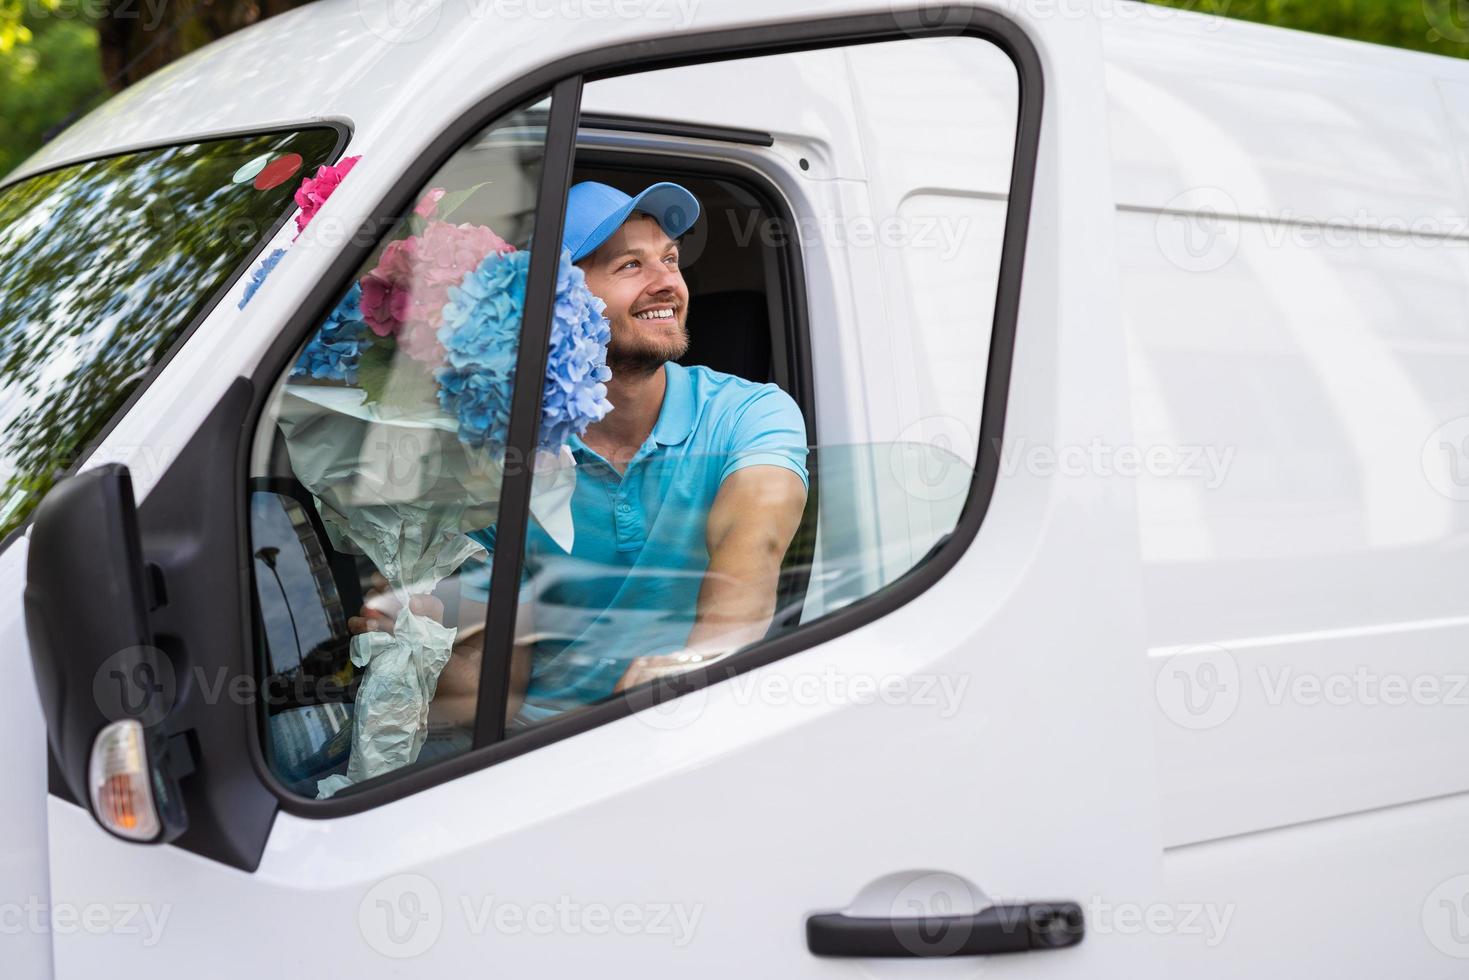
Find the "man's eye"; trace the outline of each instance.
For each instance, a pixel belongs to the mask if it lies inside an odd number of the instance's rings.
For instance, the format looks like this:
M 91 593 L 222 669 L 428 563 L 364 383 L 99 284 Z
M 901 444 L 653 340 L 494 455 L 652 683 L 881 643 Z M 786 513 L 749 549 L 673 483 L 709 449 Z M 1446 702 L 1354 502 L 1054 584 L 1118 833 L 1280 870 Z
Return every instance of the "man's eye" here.
M 664 261 L 667 263 L 671 263 L 677 266 L 678 260 L 678 255 L 670 255 L 665 257 Z
M 637 260 L 629 260 L 620 267 L 619 271 L 637 267 L 639 264 Z

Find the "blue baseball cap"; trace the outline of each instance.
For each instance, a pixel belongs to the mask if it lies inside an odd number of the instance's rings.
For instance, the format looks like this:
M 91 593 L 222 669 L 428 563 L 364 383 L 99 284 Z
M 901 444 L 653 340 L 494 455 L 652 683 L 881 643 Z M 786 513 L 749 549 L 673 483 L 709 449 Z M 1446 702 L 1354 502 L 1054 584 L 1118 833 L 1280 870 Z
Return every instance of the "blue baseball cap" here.
M 611 237 L 634 212 L 644 213 L 654 218 L 670 238 L 678 238 L 693 226 L 701 211 L 696 198 L 682 186 L 667 182 L 655 183 L 633 197 L 610 186 L 595 181 L 582 181 L 569 188 L 562 246 L 570 251 L 572 262 L 580 261 Z

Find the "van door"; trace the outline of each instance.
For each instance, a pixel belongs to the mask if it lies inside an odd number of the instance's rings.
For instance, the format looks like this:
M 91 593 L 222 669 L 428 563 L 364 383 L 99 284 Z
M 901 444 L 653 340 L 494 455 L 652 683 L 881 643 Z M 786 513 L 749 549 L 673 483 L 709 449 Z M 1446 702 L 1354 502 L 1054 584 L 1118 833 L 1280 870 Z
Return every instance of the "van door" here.
M 299 309 L 150 485 L 138 508 L 143 550 L 168 588 L 153 625 L 175 673 L 168 725 L 194 757 L 182 784 L 190 828 L 169 846 L 142 848 L 101 833 L 84 807 L 53 797 L 49 811 L 54 902 L 132 903 L 155 928 L 148 941 L 112 928 L 54 936 L 58 976 L 120 969 L 184 976 L 205 961 L 238 977 L 289 967 L 372 977 L 419 969 L 642 973 L 672 961 L 701 975 L 899 973 L 904 959 L 942 957 L 945 975 L 969 975 L 999 952 L 1031 976 L 1153 975 L 1159 847 L 1132 488 L 1088 454 L 1093 443 L 1127 447 L 1126 382 L 1112 268 L 1100 51 L 1094 23 L 957 7 L 742 28 L 726 10 L 699 14 L 699 30 L 612 46 L 506 85 L 401 175 L 359 165 L 360 182 L 333 214 L 348 220 L 388 217 L 387 238 L 346 245 L 317 280 L 267 278 L 252 302 Z M 793 395 L 811 437 L 807 510 L 782 576 L 800 581 L 803 600 L 755 640 L 543 719 L 515 711 L 515 648 L 566 641 L 580 606 L 556 600 L 564 566 L 538 564 L 537 534 L 564 546 L 592 531 L 545 465 L 543 386 L 450 387 L 453 370 L 484 371 L 489 353 L 537 383 L 563 350 L 563 325 L 590 327 L 576 274 L 555 261 L 576 157 L 582 96 L 605 78 L 640 92 L 674 61 L 691 86 L 736 66 L 758 96 L 704 82 L 711 105 L 766 106 L 777 96 L 828 110 L 802 127 L 765 125 L 737 151 L 785 196 L 800 247 L 787 301 L 814 390 Z M 1005 165 L 1001 187 L 917 183 L 915 155 L 879 152 L 893 122 L 929 111 L 949 122 L 927 138 Z M 905 228 L 943 216 L 946 198 L 973 200 L 955 251 L 913 259 Z M 847 83 L 863 65 L 879 79 L 899 65 L 955 84 L 882 106 L 883 87 Z M 476 692 L 453 712 L 437 698 L 475 635 Z M 438 313 L 422 312 L 433 235 L 453 235 Z M 653 600 L 618 628 L 635 642 L 691 612 Z M 621 124 L 647 136 L 703 119 L 662 119 L 629 101 Z M 395 631 L 365 641 L 345 623 L 361 604 L 384 611 Z M 1009 66 L 1010 117 L 996 130 L 993 116 L 992 55 Z M 719 131 L 683 128 L 709 155 L 727 151 Z M 445 12 L 436 37 L 486 29 Z M 648 593 L 674 595 L 686 583 L 654 570 Z M 928 291 L 971 280 L 938 314 Z M 659 419 L 646 453 L 681 442 Z M 593 462 L 574 456 L 578 489 L 591 484 Z M 453 548 L 422 544 L 424 527 L 443 529 Z

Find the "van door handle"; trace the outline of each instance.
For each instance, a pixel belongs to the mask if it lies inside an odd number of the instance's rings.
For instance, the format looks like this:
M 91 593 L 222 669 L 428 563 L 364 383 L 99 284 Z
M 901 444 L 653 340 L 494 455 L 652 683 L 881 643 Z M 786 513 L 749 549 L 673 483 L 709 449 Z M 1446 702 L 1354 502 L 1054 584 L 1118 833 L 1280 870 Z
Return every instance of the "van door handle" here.
M 1085 930 L 1082 908 L 1070 901 L 994 905 L 971 915 L 903 918 L 856 917 L 840 913 L 812 914 L 807 921 L 807 946 L 814 955 L 849 957 L 935 957 L 983 955 L 1066 948 L 1082 942 Z

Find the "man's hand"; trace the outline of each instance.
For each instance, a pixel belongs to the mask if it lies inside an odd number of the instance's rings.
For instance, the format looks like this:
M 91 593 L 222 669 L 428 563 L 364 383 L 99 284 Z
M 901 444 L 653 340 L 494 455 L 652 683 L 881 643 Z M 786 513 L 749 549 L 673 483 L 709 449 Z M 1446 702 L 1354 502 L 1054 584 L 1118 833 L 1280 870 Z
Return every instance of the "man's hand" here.
M 665 676 L 674 675 L 706 665 L 721 658 L 731 650 L 720 652 L 705 652 L 686 650 L 674 654 L 642 656 L 633 660 L 614 688 L 614 694 Z
M 401 611 L 401 604 L 391 591 L 386 580 L 379 574 L 374 574 L 372 587 L 358 616 L 350 617 L 347 622 L 348 632 L 353 635 L 379 631 L 392 633 L 398 616 Z M 412 612 L 442 623 L 444 616 L 443 602 L 433 595 L 415 595 L 410 597 L 409 608 Z

